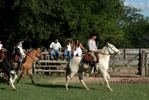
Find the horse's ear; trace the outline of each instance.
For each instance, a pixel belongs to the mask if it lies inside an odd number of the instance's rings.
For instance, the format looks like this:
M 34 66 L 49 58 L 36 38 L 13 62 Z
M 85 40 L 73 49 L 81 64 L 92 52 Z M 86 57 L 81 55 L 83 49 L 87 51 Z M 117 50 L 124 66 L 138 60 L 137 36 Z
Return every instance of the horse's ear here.
M 37 47 L 34 49 L 38 50 L 40 48 Z
M 108 41 L 107 43 L 106 41 L 106 45 L 109 45 Z

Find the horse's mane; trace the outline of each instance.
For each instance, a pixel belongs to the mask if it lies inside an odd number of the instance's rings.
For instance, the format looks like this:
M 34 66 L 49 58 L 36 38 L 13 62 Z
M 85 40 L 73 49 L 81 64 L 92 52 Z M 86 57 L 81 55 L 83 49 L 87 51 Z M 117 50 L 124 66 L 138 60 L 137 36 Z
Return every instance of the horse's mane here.
M 37 49 L 33 49 L 26 55 L 28 55 Z
M 99 55 L 101 56 L 99 57 L 103 57 L 105 53 L 106 54 L 107 54 L 106 50 L 106 46 L 104 46 L 100 51 Z M 100 53 L 101 53 L 101 54 L 100 55 Z

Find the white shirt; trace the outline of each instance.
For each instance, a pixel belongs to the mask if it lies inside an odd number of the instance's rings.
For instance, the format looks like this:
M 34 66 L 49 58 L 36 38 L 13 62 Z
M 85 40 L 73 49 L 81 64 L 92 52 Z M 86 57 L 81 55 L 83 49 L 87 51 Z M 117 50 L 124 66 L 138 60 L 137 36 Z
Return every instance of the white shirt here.
M 18 42 L 18 44 L 23 50 L 23 46 L 21 42 Z
M 0 50 L 2 50 L 2 46 L 4 45 L 0 44 Z
M 67 45 L 67 51 L 71 51 L 71 45 L 69 45 L 71 44 Z
M 50 48 L 55 49 L 53 50 L 57 50 L 63 47 L 61 45 L 58 41 L 57 43 L 53 42 L 50 44 Z
M 25 58 L 26 55 L 23 50 L 21 46 L 19 45 L 17 46 L 20 51 L 22 57 Z
M 96 43 L 95 40 L 90 39 L 89 41 L 88 39 L 88 47 L 89 51 L 91 51 L 95 52 L 97 49 Z

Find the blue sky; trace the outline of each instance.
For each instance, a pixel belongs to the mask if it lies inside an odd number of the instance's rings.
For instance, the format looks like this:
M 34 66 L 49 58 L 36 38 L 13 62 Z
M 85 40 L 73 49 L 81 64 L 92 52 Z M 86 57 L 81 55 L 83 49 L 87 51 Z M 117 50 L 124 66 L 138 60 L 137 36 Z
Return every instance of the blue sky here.
M 125 1 L 124 4 L 128 6 L 128 5 L 132 7 L 138 8 L 142 10 L 141 14 L 145 15 L 143 16 L 148 16 L 149 18 L 149 0 L 123 0 Z

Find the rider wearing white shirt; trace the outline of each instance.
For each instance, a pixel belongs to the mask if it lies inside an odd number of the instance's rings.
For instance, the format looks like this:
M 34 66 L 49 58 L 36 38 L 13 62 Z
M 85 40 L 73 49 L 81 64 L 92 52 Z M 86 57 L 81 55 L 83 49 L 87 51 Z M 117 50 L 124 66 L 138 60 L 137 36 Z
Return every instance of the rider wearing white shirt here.
M 91 57 L 93 60 L 94 68 L 94 72 L 96 69 L 96 61 L 98 63 L 99 62 L 99 58 L 98 53 L 99 52 L 96 45 L 95 38 L 96 40 L 96 35 L 94 34 L 92 34 L 90 39 L 88 41 L 88 45 L 87 43 L 88 47 L 88 51 L 90 51 L 88 53 Z
M 19 61 L 21 64 L 23 60 L 23 57 L 24 59 L 26 55 L 23 49 L 23 46 L 24 40 L 21 39 L 17 44 L 17 48 L 19 49 L 20 52 Z

